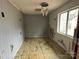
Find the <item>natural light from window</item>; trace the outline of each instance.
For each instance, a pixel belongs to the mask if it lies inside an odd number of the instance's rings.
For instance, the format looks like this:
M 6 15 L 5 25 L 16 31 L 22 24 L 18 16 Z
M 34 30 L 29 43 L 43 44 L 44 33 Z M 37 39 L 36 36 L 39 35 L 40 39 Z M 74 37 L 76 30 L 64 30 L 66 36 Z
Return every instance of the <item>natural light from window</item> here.
M 78 14 L 78 9 L 76 9 L 69 12 L 69 13 L 68 26 L 68 30 L 67 34 L 73 36 L 74 32 L 74 29 L 76 29 L 77 22 Z
M 60 14 L 58 16 L 59 19 L 58 20 L 57 32 L 64 35 L 73 37 L 74 35 L 74 30 L 76 29 L 78 16 L 78 9 L 79 11 L 78 7 L 77 9 L 74 9 Z
M 60 17 L 61 21 L 60 19 L 60 32 L 62 33 L 66 33 L 66 29 L 67 17 L 67 12 L 60 15 Z M 62 26 L 62 24 L 63 24 L 63 25 Z

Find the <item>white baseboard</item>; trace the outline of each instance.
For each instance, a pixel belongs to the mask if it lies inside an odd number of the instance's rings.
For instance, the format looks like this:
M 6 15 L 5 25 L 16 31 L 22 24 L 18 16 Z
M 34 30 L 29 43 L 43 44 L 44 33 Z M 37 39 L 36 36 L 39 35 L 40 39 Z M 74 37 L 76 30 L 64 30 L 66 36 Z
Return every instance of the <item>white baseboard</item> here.
M 47 38 L 49 36 L 28 36 L 30 37 L 25 37 L 25 39 L 28 38 Z

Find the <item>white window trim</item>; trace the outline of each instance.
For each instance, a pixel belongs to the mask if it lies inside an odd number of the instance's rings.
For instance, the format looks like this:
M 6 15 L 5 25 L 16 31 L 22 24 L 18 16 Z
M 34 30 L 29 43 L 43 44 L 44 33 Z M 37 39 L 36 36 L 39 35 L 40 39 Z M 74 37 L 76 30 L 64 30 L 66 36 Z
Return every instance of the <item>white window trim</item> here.
M 77 6 L 76 6 L 72 8 L 66 10 L 57 14 L 58 18 L 57 16 L 57 33 L 65 36 L 73 39 L 73 37 L 69 35 L 68 36 L 66 31 L 66 34 L 62 33 L 59 31 L 60 25 L 60 14 L 67 12 L 68 12 L 69 15 L 69 11 L 76 9 L 79 9 L 79 5 Z M 68 24 L 68 20 L 67 18 L 67 22 Z M 67 16 L 68 16 L 68 15 L 67 14 Z M 66 23 L 66 25 L 67 25 L 67 24 Z

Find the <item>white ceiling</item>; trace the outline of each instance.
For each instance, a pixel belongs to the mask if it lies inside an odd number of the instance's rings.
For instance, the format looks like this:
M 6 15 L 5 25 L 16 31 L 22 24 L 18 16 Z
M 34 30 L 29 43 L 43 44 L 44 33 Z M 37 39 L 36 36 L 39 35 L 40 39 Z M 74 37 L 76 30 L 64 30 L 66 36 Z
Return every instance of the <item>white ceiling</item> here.
M 34 13 L 38 13 L 40 12 L 36 12 L 35 9 L 37 8 L 41 8 L 40 5 L 41 2 L 48 2 L 49 4 L 49 8 L 48 6 L 49 11 L 54 10 L 62 5 L 68 1 L 70 0 L 10 0 L 8 1 L 12 4 L 18 9 L 24 13 L 28 13 L 33 14 Z

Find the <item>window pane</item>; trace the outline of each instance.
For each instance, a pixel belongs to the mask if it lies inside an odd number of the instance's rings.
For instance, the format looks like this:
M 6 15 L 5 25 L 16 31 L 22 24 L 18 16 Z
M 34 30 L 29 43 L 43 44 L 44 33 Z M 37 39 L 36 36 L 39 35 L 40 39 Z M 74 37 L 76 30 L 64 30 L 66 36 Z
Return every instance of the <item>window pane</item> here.
M 66 34 L 66 29 L 67 17 L 67 12 L 60 15 L 60 32 Z
M 68 29 L 67 34 L 71 36 L 75 35 L 74 34 L 74 29 L 76 28 L 77 24 L 78 13 L 78 9 L 76 9 L 69 12 L 69 14 L 68 25 Z

